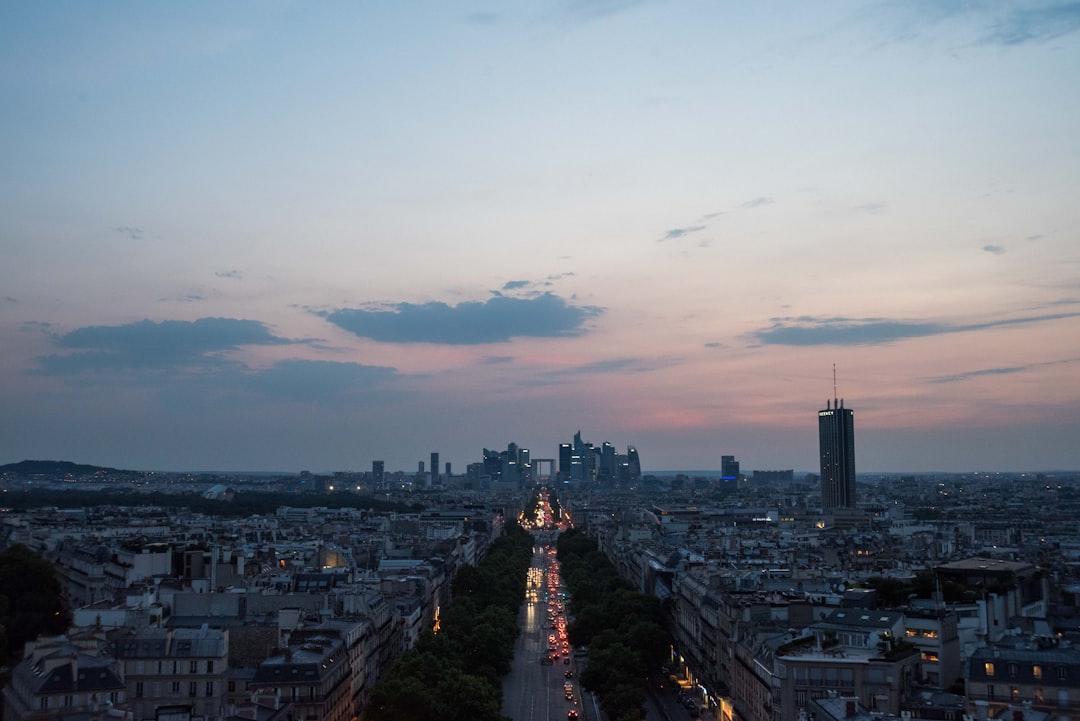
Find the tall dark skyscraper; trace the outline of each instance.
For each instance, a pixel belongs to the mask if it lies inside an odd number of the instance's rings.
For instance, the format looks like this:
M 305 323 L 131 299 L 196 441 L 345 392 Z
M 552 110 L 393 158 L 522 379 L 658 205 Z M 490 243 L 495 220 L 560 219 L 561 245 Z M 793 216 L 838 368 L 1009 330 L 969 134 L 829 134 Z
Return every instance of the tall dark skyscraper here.
M 740 475 L 740 465 L 734 456 L 721 456 L 721 474 L 722 480 L 729 481 L 737 481 Z
M 855 509 L 855 462 L 853 412 L 843 407 L 843 400 L 834 399 L 831 407 L 827 400 L 827 408 L 818 412 L 821 480 L 823 511 L 828 512 L 838 509 Z

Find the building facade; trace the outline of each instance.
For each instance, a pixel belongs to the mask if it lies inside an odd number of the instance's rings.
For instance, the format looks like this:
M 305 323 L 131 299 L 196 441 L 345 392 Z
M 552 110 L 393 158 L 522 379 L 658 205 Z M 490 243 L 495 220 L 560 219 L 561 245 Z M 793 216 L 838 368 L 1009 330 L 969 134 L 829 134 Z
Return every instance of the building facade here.
M 822 505 L 823 509 L 826 513 L 839 509 L 855 509 L 855 459 L 853 413 L 850 409 L 844 408 L 842 399 L 834 400 L 831 407 L 827 400 L 827 408 L 818 412 Z

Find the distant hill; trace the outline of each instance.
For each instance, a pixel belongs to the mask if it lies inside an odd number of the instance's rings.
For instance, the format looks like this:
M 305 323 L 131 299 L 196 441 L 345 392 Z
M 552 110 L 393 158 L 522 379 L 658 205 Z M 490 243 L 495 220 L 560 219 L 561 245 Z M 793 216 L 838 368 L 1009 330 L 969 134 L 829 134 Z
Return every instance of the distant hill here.
M 43 475 L 53 477 L 69 475 L 82 477 L 97 475 L 122 476 L 143 476 L 142 472 L 75 463 L 67 461 L 35 460 L 25 460 L 20 462 L 0 466 L 0 474 L 8 474 L 28 476 L 33 475 Z

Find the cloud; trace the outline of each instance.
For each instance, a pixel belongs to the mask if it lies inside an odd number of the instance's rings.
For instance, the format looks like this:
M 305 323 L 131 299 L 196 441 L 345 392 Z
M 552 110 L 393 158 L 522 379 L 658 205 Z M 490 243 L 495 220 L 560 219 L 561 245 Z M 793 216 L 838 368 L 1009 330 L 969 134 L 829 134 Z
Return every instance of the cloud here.
M 1076 363 L 1080 359 L 1076 358 L 1062 359 L 1042 362 L 1021 366 L 982 369 L 935 377 L 927 379 L 932 383 L 948 383 L 961 381 L 976 377 L 992 375 L 1003 375 L 1029 371 L 1036 368 Z
M 465 16 L 465 22 L 475 25 L 484 25 L 482 26 L 492 25 L 498 22 L 500 18 L 498 14 L 490 12 L 475 12 Z
M 572 17 L 581 20 L 589 20 L 601 18 L 617 14 L 633 8 L 655 2 L 655 0 L 570 0 L 566 6 L 567 13 Z
M 1062 313 L 1001 320 L 972 324 L 957 324 L 895 320 L 879 318 L 847 318 L 843 317 L 823 318 L 807 316 L 791 318 L 773 318 L 773 326 L 752 333 L 751 338 L 764 345 L 803 346 L 834 345 L 876 345 L 909 338 L 924 337 L 981 330 L 1053 320 L 1078 317 L 1080 313 Z
M 657 242 L 664 242 L 670 240 L 678 239 L 688 235 L 704 230 L 708 226 L 702 225 L 689 227 L 672 229 L 666 232 L 665 235 L 658 239 Z
M 1076 31 L 1080 28 L 1080 2 L 1053 2 L 1024 7 L 1010 7 L 1007 14 L 997 19 L 992 30 L 982 38 L 984 43 L 1010 46 L 1031 42 L 1042 42 L 1054 39 Z
M 19 302 L 18 299 L 12 296 L 4 296 L 1 300 L 5 303 L 15 304 Z
M 975 377 L 990 375 L 1000 375 L 1009 374 L 1026 371 L 1029 368 L 1022 366 L 1016 367 L 1008 367 L 976 370 L 964 372 L 956 374 L 936 377 L 929 379 L 931 383 L 948 383 L 960 381 Z
M 242 279 L 241 271 L 234 269 L 230 269 L 232 270 L 218 271 L 213 274 L 219 278 Z
M 385 310 L 374 310 L 345 308 L 319 314 L 331 323 L 358 336 L 381 342 L 468 345 L 503 342 L 515 337 L 576 337 L 585 333 L 585 322 L 603 312 L 601 308 L 590 306 L 576 306 L 551 293 L 545 293 L 529 299 L 497 295 L 485 301 L 464 302 L 454 306 L 439 302 L 420 304 L 398 303 Z
M 20 325 L 20 331 L 25 332 L 29 332 L 40 333 L 51 336 L 55 335 L 52 333 L 53 324 L 49 322 L 37 321 L 26 321 Z
M 89 326 L 52 338 L 60 348 L 76 350 L 72 353 L 60 353 L 39 357 L 36 374 L 63 377 L 73 386 L 89 387 L 100 386 L 112 389 L 156 388 L 167 408 L 204 411 L 234 402 L 237 396 L 272 401 L 332 403 L 356 398 L 357 391 L 367 392 L 398 377 L 396 368 L 347 362 L 300 359 L 282 359 L 265 368 L 251 368 L 243 362 L 225 357 L 226 352 L 246 346 L 270 346 L 304 343 L 275 336 L 262 322 L 225 318 L 204 318 L 194 321 L 145 321 L 117 326 Z
M 531 281 L 521 280 L 515 280 L 506 282 L 501 290 L 505 291 L 519 289 L 528 287 L 532 285 Z
M 189 293 L 187 294 L 171 297 L 163 297 L 158 299 L 159 302 L 199 302 L 207 299 L 201 293 Z
M 774 204 L 775 200 L 770 197 L 758 197 L 743 203 L 739 207 L 743 209 L 752 209 L 769 205 Z
M 886 204 L 883 202 L 871 202 L 854 207 L 855 210 L 875 215 L 879 214 L 886 208 Z
M 987 244 L 982 247 L 982 250 L 992 254 L 998 255 L 1002 255 L 1006 252 L 1005 248 L 1001 246 L 993 244 Z
M 722 348 L 726 347 L 722 342 L 705 342 L 704 347 L 712 349 L 713 348 Z
M 630 357 L 623 357 L 619 358 L 613 358 L 547 372 L 542 375 L 548 378 L 559 378 L 571 376 L 605 374 L 622 372 L 639 373 L 649 372 L 662 369 L 674 365 L 676 361 L 669 359 Z
M 482 360 L 482 363 L 488 365 L 495 365 L 509 363 L 516 359 L 512 356 L 488 356 Z
M 92 371 L 117 371 L 129 369 L 173 369 L 192 366 L 206 367 L 222 364 L 221 354 L 243 346 L 258 345 L 281 345 L 297 342 L 273 335 L 263 323 L 251 320 L 207 317 L 192 321 L 167 321 L 157 322 L 146 320 L 120 326 L 88 326 L 54 337 L 58 346 L 76 352 L 38 357 L 40 372 L 47 375 L 66 375 Z
M 143 231 L 141 228 L 133 226 L 119 226 L 113 229 L 118 233 L 123 234 L 134 240 L 140 240 L 143 236 Z

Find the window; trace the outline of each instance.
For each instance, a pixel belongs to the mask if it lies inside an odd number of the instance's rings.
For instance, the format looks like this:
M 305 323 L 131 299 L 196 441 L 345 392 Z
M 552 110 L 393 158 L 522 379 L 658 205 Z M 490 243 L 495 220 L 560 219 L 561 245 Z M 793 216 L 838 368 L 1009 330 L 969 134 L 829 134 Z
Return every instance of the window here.
M 796 706 L 799 708 L 805 708 L 807 701 L 807 695 L 805 690 L 800 690 L 796 692 Z
M 205 685 L 205 695 L 208 697 L 212 697 L 214 694 L 213 689 L 214 685 L 213 681 L 207 681 Z
M 938 662 L 939 658 L 938 654 L 934 652 L 922 652 L 921 656 L 921 660 L 925 662 Z
M 191 697 L 195 697 L 197 694 L 197 682 L 191 681 L 193 682 L 189 682 L 189 691 L 188 695 Z
M 1058 666 L 1056 670 L 1056 675 L 1059 680 L 1066 680 L 1066 668 L 1063 666 Z
M 1041 680 L 1043 677 L 1042 667 L 1036 663 L 1032 669 L 1033 677 L 1037 680 Z
M 1010 689 L 1010 697 L 1013 702 L 1019 701 L 1019 688 L 1013 685 Z
M 1008 666 L 1008 672 L 1010 677 L 1016 677 L 1017 673 L 1017 664 L 1011 662 Z
M 144 685 L 141 681 L 136 683 L 135 688 L 135 692 L 136 698 L 142 698 L 144 695 Z
M 173 694 L 178 695 L 180 694 L 180 681 L 173 681 L 171 685 L 171 690 Z
M 1044 700 L 1044 696 L 1043 689 L 1039 687 L 1036 687 L 1033 692 L 1034 701 L 1037 703 L 1043 703 L 1045 699 Z
M 194 674 L 198 672 L 198 662 L 194 660 L 190 662 L 190 673 Z
M 995 674 L 995 668 L 993 662 L 986 662 L 984 665 L 985 675 L 992 678 Z
M 993 684 L 987 684 L 986 691 L 986 698 L 991 701 L 994 700 L 995 694 L 994 688 Z
M 49 700 L 47 696 L 40 696 L 39 706 L 41 710 L 48 710 L 48 700 Z
M 228 683 L 228 692 L 232 693 L 236 691 L 236 682 L 230 680 Z
M 209 673 L 213 673 L 214 667 L 214 663 L 211 659 L 206 662 L 206 672 Z

